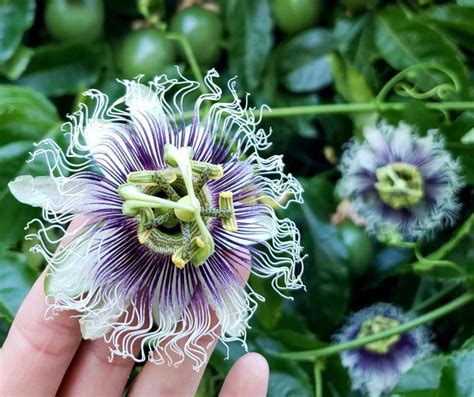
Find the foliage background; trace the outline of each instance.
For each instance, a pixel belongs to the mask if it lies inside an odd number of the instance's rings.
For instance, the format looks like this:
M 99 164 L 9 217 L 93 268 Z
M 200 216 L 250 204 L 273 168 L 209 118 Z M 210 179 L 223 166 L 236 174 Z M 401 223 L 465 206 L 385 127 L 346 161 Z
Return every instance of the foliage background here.
M 403 121 L 413 124 L 423 133 L 429 128 L 439 128 L 446 138 L 449 150 L 462 161 L 467 185 L 462 192 L 463 211 L 456 226 L 441 233 L 422 249 L 425 255 L 435 252 L 452 239 L 453 248 L 443 253 L 444 258 L 454 261 L 467 270 L 468 277 L 442 272 L 429 272 L 420 277 L 409 264 L 417 261 L 411 250 L 384 246 L 358 230 L 347 236 L 329 221 L 339 200 L 335 188 L 339 175 L 336 167 L 343 143 L 355 135 L 360 135 L 362 125 L 377 113 L 341 113 L 264 119 L 265 126 L 273 128 L 273 152 L 284 153 L 288 171 L 298 176 L 305 189 L 305 205 L 289 207 L 288 214 L 300 224 L 306 250 L 305 277 L 307 292 L 294 294 L 294 300 L 285 300 L 275 294 L 266 280 L 251 279 L 252 287 L 268 296 L 254 317 L 248 341 L 250 350 L 262 352 L 268 359 L 271 367 L 269 396 L 307 396 L 313 394 L 312 366 L 278 358 L 278 352 L 319 348 L 327 344 L 348 313 L 379 301 L 392 302 L 409 310 L 448 286 L 450 290 L 435 304 L 440 304 L 460 294 L 467 284 L 472 286 L 474 270 L 474 236 L 469 219 L 474 207 L 472 184 L 474 180 L 474 111 L 443 112 L 426 109 L 423 101 L 390 94 L 386 101 L 410 102 L 402 110 L 377 112 L 392 123 Z M 225 31 L 220 59 L 215 66 L 224 78 L 238 75 L 242 93 L 249 90 L 254 105 L 265 103 L 274 108 L 332 103 L 364 103 L 372 101 L 387 80 L 408 66 L 423 63 L 435 63 L 448 68 L 460 83 L 461 90 L 449 100 L 472 101 L 474 74 L 474 0 L 447 1 L 415 0 L 397 1 L 323 1 L 316 24 L 294 35 L 285 34 L 276 24 L 270 0 L 220 0 L 218 4 Z M 113 98 L 120 95 L 120 85 L 113 82 L 121 74 L 117 68 L 116 55 L 122 39 L 141 18 L 134 1 L 105 1 L 105 27 L 101 38 L 89 44 L 65 44 L 54 41 L 46 31 L 43 20 L 44 0 L 3 0 L 0 5 L 0 341 L 4 340 L 17 309 L 34 280 L 45 265 L 42 259 L 28 250 L 34 242 L 24 240 L 26 222 L 40 214 L 36 209 L 19 204 L 8 191 L 7 182 L 22 174 L 46 174 L 43 164 L 25 164 L 34 143 L 48 136 L 60 137 L 60 125 L 66 114 L 75 110 L 85 88 L 96 87 L 106 92 Z M 474 339 L 474 306 L 471 304 L 429 325 L 439 350 L 436 356 L 420 363 L 404 376 L 396 390 L 401 396 L 474 396 Z M 239 345 L 231 345 L 230 360 L 223 361 L 227 351 L 220 345 L 212 358 L 199 392 L 203 396 L 216 394 L 226 372 L 243 351 Z M 330 357 L 324 365 L 324 396 L 357 396 L 350 389 L 350 382 L 337 357 Z M 433 71 L 426 71 L 418 82 L 422 88 L 444 83 L 445 77 Z M 166 23 L 176 13 L 177 2 L 166 1 L 161 9 L 162 21 Z M 185 59 L 178 62 L 186 74 L 193 77 Z M 463 223 L 466 233 L 458 237 L 455 232 Z

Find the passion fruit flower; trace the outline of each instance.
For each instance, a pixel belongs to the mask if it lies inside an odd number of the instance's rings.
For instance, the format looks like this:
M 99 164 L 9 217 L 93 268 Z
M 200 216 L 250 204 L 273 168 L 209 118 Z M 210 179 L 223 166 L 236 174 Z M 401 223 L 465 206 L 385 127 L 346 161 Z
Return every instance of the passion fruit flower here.
M 428 355 L 434 350 L 434 346 L 431 344 L 428 331 L 422 327 L 418 327 L 402 334 L 398 334 L 388 338 L 367 344 L 362 348 L 347 350 L 341 353 L 342 365 L 347 368 L 354 390 L 359 390 L 371 397 L 377 397 L 386 392 L 390 391 L 398 382 L 400 375 L 412 367 L 415 362 Z M 339 343 L 348 342 L 391 329 L 412 319 L 409 315 L 404 314 L 403 310 L 391 304 L 383 303 L 378 303 L 351 315 L 334 339 Z
M 276 290 L 301 288 L 302 257 L 299 232 L 291 219 L 277 219 L 274 209 L 284 196 L 301 203 L 302 188 L 295 178 L 284 174 L 282 156 L 261 157 L 260 152 L 269 147 L 269 133 L 256 127 L 261 120 L 253 115 L 257 112 L 237 97 L 234 79 L 227 84 L 232 102 L 219 103 L 223 90 L 213 81 L 219 75 L 212 69 L 204 79 L 208 93 L 198 96 L 190 122 L 186 125 L 182 103 L 199 88 L 199 84 L 182 77 L 173 80 L 161 75 L 145 86 L 136 81 L 121 81 L 126 88 L 126 94 L 109 107 L 107 95 L 95 90 L 85 92 L 94 102 L 93 113 L 83 104 L 63 127 L 70 143 L 64 153 L 55 141 L 46 138 L 32 157 L 42 156 L 49 164 L 50 176 L 38 177 L 22 176 L 10 183 L 10 189 L 19 201 L 42 208 L 41 231 L 31 236 L 40 240 L 35 249 L 44 255 L 51 269 L 45 282 L 48 301 L 53 312 L 60 310 L 76 310 L 84 338 L 93 339 L 104 337 L 110 344 L 112 354 L 133 357 L 133 351 L 140 350 L 137 360 L 145 360 L 147 350 L 152 361 L 177 365 L 187 357 L 193 360 L 196 370 L 208 359 L 201 342 L 219 339 L 224 342 L 239 340 L 244 344 L 249 319 L 261 297 L 245 284 L 249 272 L 272 280 Z M 65 234 L 59 241 L 68 241 L 55 253 L 48 251 L 48 242 L 57 230 Z M 65 229 L 71 221 L 80 222 L 79 232 Z M 206 116 L 201 120 L 202 109 L 207 109 Z
M 401 123 L 397 127 L 383 124 L 364 130 L 365 141 L 361 143 L 354 139 L 348 145 L 342 157 L 340 168 L 342 175 L 340 186 L 342 195 L 350 198 L 353 211 L 363 218 L 368 229 L 382 235 L 395 235 L 407 240 L 416 240 L 453 222 L 459 210 L 459 204 L 456 196 L 463 184 L 459 175 L 460 166 L 444 148 L 444 140 L 432 129 L 425 137 L 416 136 L 411 126 Z

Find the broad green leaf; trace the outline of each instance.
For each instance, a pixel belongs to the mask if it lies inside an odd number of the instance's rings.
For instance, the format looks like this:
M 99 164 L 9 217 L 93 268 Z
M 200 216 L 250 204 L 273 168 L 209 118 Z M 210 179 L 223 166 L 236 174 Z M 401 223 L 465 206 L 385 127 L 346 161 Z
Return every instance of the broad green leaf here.
M 262 327 L 266 330 L 273 330 L 277 325 L 281 317 L 283 300 L 284 298 L 275 291 L 271 284 L 271 280 L 258 277 L 252 275 L 249 282 L 255 292 L 265 297 L 265 302 L 260 303 L 256 313 L 257 318 Z
M 36 140 L 41 137 L 43 132 L 48 129 L 60 119 L 53 104 L 43 95 L 29 88 L 19 87 L 8 85 L 0 85 L 0 146 L 15 141 L 31 141 Z
M 402 396 L 419 397 L 433 395 L 438 388 L 440 381 L 443 368 L 447 362 L 447 358 L 443 356 L 433 356 L 422 360 L 414 365 L 414 366 L 402 375 L 396 387 L 394 388 L 393 393 L 396 393 Z
M 269 1 L 265 0 L 256 1 L 252 0 L 232 0 L 225 2 L 226 10 L 226 23 L 229 33 L 229 59 L 231 71 L 239 76 L 241 84 L 247 89 L 254 89 L 260 84 L 265 64 L 273 43 L 273 37 L 272 33 L 273 25 Z
M 77 94 L 85 90 L 95 84 L 99 76 L 102 59 L 101 54 L 102 49 L 98 46 L 85 46 L 73 44 L 63 44 L 59 45 L 50 45 L 37 48 L 26 70 L 23 74 L 16 82 L 20 85 L 27 86 L 37 90 L 48 96 L 60 96 L 70 94 Z
M 20 45 L 17 49 L 13 55 L 5 64 L 0 67 L 0 73 L 4 75 L 7 79 L 12 80 L 18 79 L 27 67 L 34 52 L 33 49 Z
M 468 97 L 468 91 L 469 85 L 466 68 L 461 54 L 455 46 L 443 35 L 433 28 L 423 23 L 413 14 L 407 15 L 406 11 L 396 6 L 389 6 L 377 13 L 376 19 L 375 40 L 378 50 L 384 59 L 395 69 L 402 70 L 413 65 L 427 63 L 437 64 L 446 67 L 458 78 L 462 92 L 454 97 Z M 445 75 L 432 70 L 427 70 L 419 73 L 418 84 L 422 90 L 427 90 L 444 83 L 451 82 Z
M 438 393 L 439 397 L 445 396 L 462 397 L 472 397 L 474 394 L 474 347 L 467 350 L 462 350 L 452 355 L 448 366 L 444 368 L 442 377 Z
M 315 177 L 301 180 L 305 192 L 304 195 L 305 203 L 295 208 L 291 217 L 296 221 L 300 228 L 302 237 L 302 242 L 308 256 L 305 267 L 304 280 L 308 291 L 306 295 L 298 298 L 305 302 L 305 308 L 308 312 L 314 328 L 319 335 L 327 336 L 342 320 L 345 314 L 349 300 L 350 288 L 349 273 L 347 265 L 347 249 L 338 236 L 336 225 L 329 223 L 329 215 L 334 212 L 333 193 L 334 185 L 322 177 Z
M 8 60 L 14 53 L 21 41 L 24 32 L 32 25 L 35 11 L 35 0 L 3 0 L 0 4 L 0 64 Z
M 295 93 L 310 92 L 317 90 L 326 86 L 331 83 L 332 79 L 329 57 L 329 53 L 335 46 L 334 40 L 330 31 L 318 28 L 305 31 L 291 39 L 280 48 L 278 53 L 279 65 L 279 70 L 281 74 L 283 83 L 288 90 Z
M 338 19 L 334 31 L 334 35 L 337 41 L 337 48 L 352 65 L 358 71 L 362 74 L 371 88 L 374 89 L 379 85 L 378 78 L 376 74 L 376 70 L 373 65 L 374 61 L 379 58 L 379 53 L 375 43 L 375 19 L 373 13 L 369 13 L 359 18 Z
M 48 169 L 43 161 L 36 161 L 32 163 L 25 163 L 33 149 L 33 143 L 38 142 L 47 137 L 58 135 L 60 126 L 59 117 L 53 104 L 41 94 L 28 88 L 5 85 L 0 85 L 0 211 L 2 215 L 2 222 L 0 222 L 0 249 L 4 249 L 15 243 L 23 237 L 26 222 L 37 216 L 39 212 L 37 208 L 26 206 L 16 201 L 9 191 L 7 185 L 9 181 L 13 180 L 16 176 L 25 174 L 36 175 L 47 174 Z
M 313 396 L 312 388 L 310 383 L 291 375 L 284 372 L 272 371 L 270 373 L 268 392 L 268 396 L 291 397 L 308 397 Z
M 0 255 L 0 306 L 2 306 L 6 309 L 9 316 L 11 316 L 6 319 L 11 321 L 15 315 L 19 307 L 38 275 L 38 273 L 28 265 L 25 255 L 12 252 L 5 252 Z
M 474 7 L 464 7 L 454 4 L 445 4 L 443 5 L 438 5 L 429 9 L 422 14 L 423 19 L 446 32 L 456 42 L 460 45 L 470 49 L 474 49 L 473 43 L 474 37 L 474 25 L 472 21 L 474 20 Z

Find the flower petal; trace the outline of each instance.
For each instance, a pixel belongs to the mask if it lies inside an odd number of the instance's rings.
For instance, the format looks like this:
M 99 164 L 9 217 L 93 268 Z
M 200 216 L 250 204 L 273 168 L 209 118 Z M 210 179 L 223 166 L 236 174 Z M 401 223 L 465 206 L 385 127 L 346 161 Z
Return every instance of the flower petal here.
M 88 199 L 89 195 L 94 187 L 94 183 L 83 178 L 60 178 L 45 176 L 34 177 L 27 175 L 18 176 L 14 181 L 9 182 L 8 187 L 15 198 L 22 203 L 60 213 L 76 213 L 87 212 L 93 209 L 93 207 Z

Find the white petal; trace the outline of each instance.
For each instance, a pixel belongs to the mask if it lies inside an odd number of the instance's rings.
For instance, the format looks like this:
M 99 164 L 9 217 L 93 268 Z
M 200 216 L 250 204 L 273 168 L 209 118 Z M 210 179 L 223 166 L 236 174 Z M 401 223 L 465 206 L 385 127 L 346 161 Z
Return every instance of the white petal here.
M 10 191 L 17 200 L 25 204 L 50 210 L 59 213 L 71 213 L 86 212 L 93 209 L 88 198 L 93 188 L 93 183 L 85 179 L 75 178 L 55 178 L 47 176 L 34 177 L 27 175 L 17 177 L 14 181 L 12 181 L 8 184 Z
M 82 316 L 79 321 L 80 325 L 81 333 L 84 339 L 94 340 L 102 337 L 113 329 L 113 324 L 117 322 L 127 308 L 127 303 L 119 301 L 115 302 L 108 302 L 107 306 L 103 305 L 94 307 L 94 309 Z

